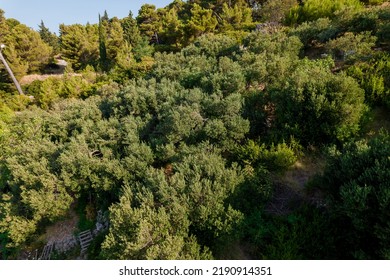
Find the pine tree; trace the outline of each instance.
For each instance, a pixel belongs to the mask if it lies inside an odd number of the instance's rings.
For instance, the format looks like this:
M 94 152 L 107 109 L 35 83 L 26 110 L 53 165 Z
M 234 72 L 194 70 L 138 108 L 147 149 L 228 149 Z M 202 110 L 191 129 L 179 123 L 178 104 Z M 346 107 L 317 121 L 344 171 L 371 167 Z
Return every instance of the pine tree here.
M 142 39 L 140 31 L 138 27 L 136 19 L 133 18 L 133 15 L 131 11 L 130 11 L 128 16 L 124 18 L 120 21 L 122 26 L 124 39 L 134 48 L 140 43 Z
M 131 64 L 132 58 L 131 49 L 131 45 L 125 39 L 125 35 L 120 20 L 116 18 L 106 20 L 106 16 L 100 18 L 99 23 L 99 33 L 100 65 L 102 70 L 107 72 L 116 66 L 120 65 L 121 68 L 129 68 Z
M 163 17 L 162 22 L 163 20 L 162 32 L 160 37 L 163 44 L 172 45 L 176 47 L 182 46 L 185 42 L 184 41 L 184 25 L 183 21 L 179 18 L 178 12 L 175 7 L 171 9 L 167 10 L 167 11 Z
M 99 24 L 98 28 L 99 36 L 99 60 L 100 68 L 104 71 L 108 71 L 109 69 L 109 64 L 107 56 L 106 40 L 107 36 L 106 32 L 108 23 L 108 17 L 105 11 L 105 16 L 101 17 L 99 14 Z
M 88 65 L 97 66 L 99 59 L 99 29 L 97 25 L 88 24 L 84 26 L 80 24 L 67 25 L 61 24 L 60 27 L 60 38 L 61 50 L 62 54 L 66 60 L 70 63 L 75 70 L 79 70 L 84 69 Z
M 252 25 L 252 13 L 251 8 L 247 5 L 245 1 L 241 0 L 242 1 L 237 1 L 237 3 L 230 7 L 227 3 L 224 3 L 222 7 L 222 11 L 220 15 L 221 23 L 220 21 L 221 30 L 224 31 L 232 30 L 236 31 L 240 30 L 247 29 Z
M 53 52 L 56 53 L 60 52 L 59 51 L 59 40 L 55 33 L 50 32 L 50 31 L 45 25 L 43 21 L 41 19 L 41 23 L 39 26 L 39 31 L 38 31 L 42 40 L 46 43 L 53 48 Z
M 155 5 L 144 4 L 139 11 L 137 18 L 136 18 L 141 34 L 147 36 L 151 41 L 153 37 L 159 34 L 161 23 L 159 15 L 156 9 Z
M 198 5 L 199 4 L 194 4 L 191 9 L 191 16 L 186 26 L 186 35 L 188 42 L 193 42 L 195 39 L 203 34 L 209 33 L 214 31 L 218 23 L 216 18 L 213 15 L 213 11 L 209 9 L 205 9 Z

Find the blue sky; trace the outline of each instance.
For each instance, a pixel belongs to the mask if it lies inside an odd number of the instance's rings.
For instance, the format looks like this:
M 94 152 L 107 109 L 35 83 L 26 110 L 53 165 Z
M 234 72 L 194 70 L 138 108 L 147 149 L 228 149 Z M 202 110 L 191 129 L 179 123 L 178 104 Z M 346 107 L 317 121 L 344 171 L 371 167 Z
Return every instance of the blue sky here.
M 145 0 L 141 1 L 135 0 L 53 0 L 0 0 L 0 9 L 5 10 L 5 18 L 14 18 L 24 24 L 37 30 L 42 19 L 46 26 L 53 32 L 58 33 L 58 27 L 60 23 L 68 24 L 79 23 L 83 24 L 90 23 L 96 23 L 98 20 L 98 13 L 103 14 L 106 9 L 110 18 L 116 16 L 120 18 L 126 17 L 131 9 L 135 17 L 140 7 L 144 4 L 154 4 L 157 8 L 164 7 L 174 0 Z

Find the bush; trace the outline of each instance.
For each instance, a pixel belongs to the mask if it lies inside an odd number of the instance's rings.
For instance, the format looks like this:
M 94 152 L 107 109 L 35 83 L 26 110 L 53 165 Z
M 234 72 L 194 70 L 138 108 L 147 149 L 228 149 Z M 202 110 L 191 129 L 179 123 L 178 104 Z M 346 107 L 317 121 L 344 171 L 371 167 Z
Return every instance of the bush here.
M 302 6 L 296 6 L 291 9 L 288 16 L 286 18 L 286 23 L 291 25 L 298 23 L 302 23 L 306 21 L 313 21 L 322 18 L 326 17 L 331 19 L 335 17 L 335 13 L 342 10 L 347 9 L 351 9 L 356 11 L 360 9 L 362 5 L 359 0 L 306 0 Z
M 299 38 L 295 36 L 288 36 L 284 33 L 280 32 L 273 34 L 264 34 L 260 32 L 253 32 L 243 42 L 245 47 L 250 51 L 256 54 L 260 54 L 264 52 L 268 54 L 280 55 L 294 57 L 298 56 L 300 52 L 303 45 Z
M 375 47 L 376 37 L 371 36 L 370 32 L 364 32 L 359 34 L 355 34 L 347 32 L 342 36 L 335 39 L 329 41 L 325 46 L 328 51 L 333 54 L 336 59 L 341 59 L 350 62 L 360 59 L 368 58 L 372 53 L 372 47 Z
M 304 145 L 313 144 L 322 144 L 333 142 L 343 141 L 359 132 L 359 123 L 362 116 L 366 109 L 364 102 L 364 92 L 355 80 L 343 74 L 338 74 L 334 75 L 327 66 L 320 62 L 304 60 L 292 75 L 281 82 L 281 86 L 277 86 L 269 89 L 270 99 L 275 108 L 272 122 L 270 126 L 270 133 L 274 135 L 277 139 L 285 139 L 292 136 Z
M 390 250 L 390 226 L 388 222 L 390 218 L 389 212 L 390 202 L 390 160 L 390 135 L 386 132 L 382 131 L 380 135 L 368 141 L 364 141 L 352 142 L 345 145 L 341 151 L 332 150 L 327 166 L 324 173 L 324 188 L 331 199 L 333 209 L 338 215 L 346 220 L 345 227 L 344 238 L 352 247 L 352 256 L 377 259 L 387 258 Z
M 98 88 L 107 83 L 104 81 L 96 82 L 96 75 L 89 72 L 84 72 L 82 75 L 66 74 L 61 78 L 55 77 L 49 77 L 42 81 L 38 80 L 34 81 L 26 87 L 26 93 L 35 97 L 35 100 L 40 107 L 44 109 L 51 108 L 54 103 L 64 98 L 86 98 L 96 93 Z
M 347 24 L 351 27 L 349 27 L 349 30 L 353 32 L 359 32 L 370 31 L 374 34 L 376 33 L 378 26 L 378 21 L 379 17 L 377 13 L 371 10 L 367 10 L 369 11 L 364 11 L 355 15 L 352 20 Z
M 285 170 L 296 162 L 297 158 L 300 148 L 299 144 L 292 138 L 290 144 L 287 144 L 284 142 L 277 144 L 272 144 L 267 148 L 265 144 L 258 144 L 252 140 L 249 140 L 246 145 L 242 146 L 238 148 L 237 154 L 239 158 L 243 163 L 255 166 L 265 166 L 269 170 L 274 171 Z
M 31 83 L 27 88 L 27 93 L 35 97 L 35 100 L 40 107 L 44 109 L 48 109 L 54 102 L 59 100 L 61 92 L 63 88 L 63 83 L 61 79 L 55 78 L 49 78 L 43 81 L 37 80 Z
M 390 108 L 390 56 L 386 54 L 379 54 L 368 62 L 359 64 L 349 68 L 347 71 L 348 75 L 354 77 L 365 91 L 365 95 L 367 102 L 373 105 L 384 105 Z
M 286 169 L 294 164 L 297 160 L 297 156 L 293 149 L 284 142 L 275 146 L 276 145 L 272 145 L 268 151 L 264 153 L 264 160 L 270 164 L 271 168 L 272 169 Z
M 238 46 L 238 42 L 233 38 L 225 35 L 219 34 L 218 35 L 212 34 L 206 34 L 196 39 L 194 43 L 184 49 L 183 48 L 183 52 L 186 56 L 191 55 L 204 55 L 214 57 L 219 57 L 231 54 L 233 52 L 239 50 Z
M 359 0 L 363 3 L 367 5 L 379 5 L 387 1 L 388 0 Z
M 383 43 L 389 44 L 390 42 L 390 23 L 383 23 L 379 28 L 377 35 L 380 42 Z
M 277 22 L 281 22 L 283 21 L 290 10 L 292 8 L 298 4 L 298 0 L 267 0 L 263 5 L 260 10 L 260 15 L 262 20 L 264 21 Z
M 339 30 L 333 25 L 331 20 L 327 18 L 320 18 L 315 21 L 311 22 L 305 22 L 290 31 L 290 35 L 295 35 L 299 37 L 301 41 L 305 46 L 312 45 L 316 41 L 325 42 L 330 39 L 335 38 Z

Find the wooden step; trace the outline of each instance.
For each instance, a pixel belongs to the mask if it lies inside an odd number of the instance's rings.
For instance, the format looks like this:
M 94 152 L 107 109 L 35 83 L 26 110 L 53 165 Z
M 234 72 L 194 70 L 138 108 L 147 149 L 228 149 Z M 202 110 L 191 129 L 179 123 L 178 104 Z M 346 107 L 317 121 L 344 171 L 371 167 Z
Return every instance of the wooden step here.
M 54 244 L 52 243 L 46 245 L 45 246 L 39 259 L 42 260 L 50 260 L 51 254 L 54 248 Z
M 81 232 L 79 235 L 79 239 L 82 253 L 86 251 L 93 239 L 92 234 L 90 230 L 88 230 Z

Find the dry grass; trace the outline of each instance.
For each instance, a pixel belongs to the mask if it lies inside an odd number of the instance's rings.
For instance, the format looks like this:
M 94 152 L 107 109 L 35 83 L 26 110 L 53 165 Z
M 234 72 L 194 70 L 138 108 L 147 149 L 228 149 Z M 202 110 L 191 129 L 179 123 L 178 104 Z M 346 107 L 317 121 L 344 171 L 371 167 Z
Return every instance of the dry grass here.
M 388 1 L 386 2 L 385 2 L 380 6 L 383 7 L 390 7 L 390 2 Z
M 301 156 L 295 164 L 282 174 L 275 174 L 273 177 L 274 192 L 271 200 L 266 207 L 265 212 L 275 215 L 285 215 L 290 213 L 304 201 L 319 205 L 322 203 L 323 199 L 321 192 L 317 190 L 313 191 L 313 190 L 308 191 L 306 185 L 309 181 L 314 176 L 323 172 L 326 163 L 325 158 L 316 154 L 309 152 L 308 154 Z
M 66 240 L 72 237 L 77 228 L 78 222 L 78 217 L 76 213 L 72 210 L 71 210 L 69 214 L 69 216 L 66 220 L 60 221 L 46 228 L 46 232 L 44 236 L 46 241 L 46 243 L 50 243 L 59 242 Z
M 31 75 L 27 75 L 21 78 L 19 82 L 22 85 L 28 85 L 37 80 L 42 81 L 43 81 L 49 78 L 62 79 L 64 75 L 65 74 L 47 74 L 41 75 L 37 74 L 33 74 Z M 67 75 L 76 76 L 82 76 L 82 74 L 76 73 L 67 74 Z M 96 79 L 96 74 L 92 74 L 92 79 Z
M 299 193 L 303 194 L 305 190 L 305 185 L 314 175 L 322 173 L 326 164 L 325 160 L 322 156 L 310 154 L 306 154 L 298 159 L 298 161 L 283 174 L 278 176 L 275 180 L 280 184 L 287 186 L 291 188 L 295 191 Z
M 21 80 L 19 81 L 21 85 L 26 85 L 30 84 L 34 81 L 39 80 L 39 81 L 43 81 L 50 77 L 55 78 L 61 79 L 63 76 L 63 74 L 50 74 L 42 75 L 34 74 L 32 75 L 27 75 L 21 78 Z

